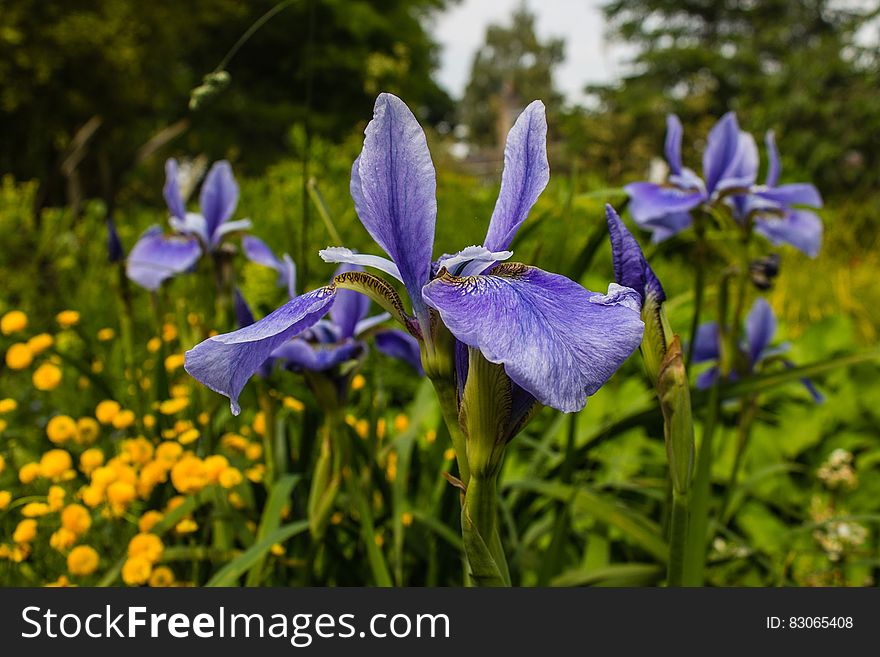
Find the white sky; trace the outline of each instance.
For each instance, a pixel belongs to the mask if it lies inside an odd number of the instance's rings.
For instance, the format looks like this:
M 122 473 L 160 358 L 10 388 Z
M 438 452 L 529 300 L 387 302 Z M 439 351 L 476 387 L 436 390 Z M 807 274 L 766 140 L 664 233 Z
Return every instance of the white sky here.
M 599 8 L 600 0 L 526 0 L 525 4 L 537 17 L 537 30 L 540 38 L 561 37 L 565 40 L 565 61 L 560 65 L 556 74 L 556 84 L 570 103 L 585 103 L 583 88 L 587 83 L 606 82 L 619 76 L 622 55 L 618 48 L 609 48 L 604 39 L 605 22 Z M 521 0 L 464 0 L 436 18 L 434 37 L 442 46 L 439 81 L 453 97 L 460 98 L 467 83 L 474 53 L 483 44 L 486 28 L 493 23 L 509 24 L 511 15 L 520 5 Z

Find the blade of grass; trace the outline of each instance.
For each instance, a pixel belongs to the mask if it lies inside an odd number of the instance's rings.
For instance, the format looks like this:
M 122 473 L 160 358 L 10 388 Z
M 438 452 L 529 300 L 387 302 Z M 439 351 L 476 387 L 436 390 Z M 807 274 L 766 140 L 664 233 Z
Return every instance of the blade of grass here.
M 258 541 L 224 566 L 207 582 L 206 587 L 215 587 L 234 586 L 242 575 L 253 568 L 255 564 L 261 560 L 274 544 L 283 542 L 298 534 L 308 531 L 308 520 L 302 520 L 280 527 L 269 534 L 263 539 Z
M 290 499 L 292 491 L 300 479 L 300 475 L 285 475 L 278 480 L 272 488 L 263 511 L 255 539 L 255 542 L 260 542 L 273 532 L 277 530 L 281 523 L 283 510 Z M 265 559 L 265 554 L 257 559 L 253 566 L 249 571 L 246 580 L 245 585 L 250 587 L 259 585 L 263 566 Z

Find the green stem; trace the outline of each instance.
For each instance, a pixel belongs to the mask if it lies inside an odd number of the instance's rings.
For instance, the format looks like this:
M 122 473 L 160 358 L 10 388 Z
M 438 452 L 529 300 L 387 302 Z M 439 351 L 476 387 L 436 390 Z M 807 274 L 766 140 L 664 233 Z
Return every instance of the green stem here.
M 230 49 L 217 66 L 214 71 L 221 71 L 225 69 L 228 64 L 242 46 L 268 21 L 287 7 L 297 1 L 295 0 L 284 0 L 270 9 L 252 24 L 242 35 Z
M 689 498 L 686 494 L 673 490 L 673 501 L 670 534 L 670 550 L 668 566 L 667 584 L 671 587 L 681 587 L 684 583 L 684 577 L 689 516 Z
M 696 334 L 699 326 L 702 307 L 704 298 L 705 280 L 705 253 L 706 249 L 705 230 L 701 216 L 696 216 L 695 221 L 695 230 L 697 238 L 695 267 L 694 309 L 690 327 L 688 346 L 685 364 L 690 367 L 694 352 Z
M 757 401 L 755 397 L 742 400 L 742 405 L 737 433 L 736 453 L 728 482 L 718 516 L 722 523 L 726 523 L 733 492 L 740 472 L 751 433 L 752 426 L 757 412 Z
M 467 457 L 467 440 L 459 421 L 458 392 L 455 388 L 455 384 L 444 379 L 436 378 L 431 380 L 439 400 L 441 411 L 451 439 L 456 456 L 460 480 L 466 487 L 470 479 L 470 470 Z
M 510 579 L 507 564 L 498 533 L 497 473 L 483 475 L 474 473 L 471 477 L 464 498 L 462 509 L 462 519 L 465 547 L 472 576 L 477 585 L 500 586 L 510 586 Z

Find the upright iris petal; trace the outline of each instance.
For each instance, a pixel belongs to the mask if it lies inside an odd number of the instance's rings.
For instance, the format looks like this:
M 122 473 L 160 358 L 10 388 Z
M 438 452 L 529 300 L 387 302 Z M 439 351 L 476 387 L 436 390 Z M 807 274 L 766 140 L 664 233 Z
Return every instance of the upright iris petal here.
M 165 167 L 166 179 L 163 190 L 163 194 L 170 212 L 172 216 L 182 220 L 185 218 L 186 214 L 185 206 L 179 186 L 179 169 L 177 161 L 171 158 L 166 161 Z
M 758 298 L 753 305 L 746 319 L 746 338 L 748 347 L 750 362 L 757 363 L 769 346 L 776 331 L 776 318 L 767 301 L 763 298 Z
M 207 233 L 211 237 L 213 247 L 215 240 L 215 234 L 220 226 L 231 218 L 237 206 L 239 195 L 239 188 L 233 176 L 230 163 L 224 160 L 213 164 L 203 183 L 200 195 L 200 206 L 206 223 Z
M 586 402 L 586 397 L 596 392 L 639 345 L 644 327 L 639 315 L 639 297 L 633 290 L 612 284 L 608 296 L 591 292 L 563 276 L 514 263 L 498 265 L 489 275 L 460 278 L 444 275 L 427 284 L 423 293 L 427 303 L 438 311 L 443 322 L 458 340 L 479 350 L 488 361 L 503 365 L 511 380 L 544 404 L 568 412 L 580 410 Z
M 505 146 L 504 167 L 499 195 L 491 219 L 484 245 L 490 251 L 504 251 L 509 247 L 518 229 L 526 219 L 531 209 L 549 182 L 550 172 L 546 146 L 547 126 L 545 107 L 541 101 L 535 100 L 522 112 L 509 132 Z
M 735 165 L 740 145 L 740 132 L 735 113 L 729 111 L 711 129 L 707 139 L 707 145 L 703 155 L 703 173 L 706 187 L 710 194 L 721 180 L 725 177 L 731 167 Z
M 682 162 L 681 151 L 683 132 L 683 128 L 680 120 L 674 113 L 667 115 L 667 131 L 665 141 L 665 156 L 670 169 L 671 175 L 682 175 Z
M 197 261 L 201 255 L 201 248 L 195 239 L 176 236 L 166 237 L 160 227 L 154 225 L 144 233 L 129 253 L 126 265 L 126 273 L 129 278 L 139 285 L 150 291 L 158 289 L 165 280 L 190 269 Z
M 261 320 L 234 332 L 211 337 L 187 352 L 185 356 L 185 369 L 191 375 L 209 388 L 229 398 L 233 414 L 240 413 L 238 397 L 245 384 L 276 349 L 316 323 L 329 309 L 335 299 L 335 290 L 331 287 L 323 287 L 295 298 Z
M 359 218 L 372 237 L 397 265 L 413 306 L 414 313 L 425 321 L 425 310 L 420 291 L 429 278 L 436 217 L 436 184 L 434 167 L 422 129 L 405 103 L 391 94 L 383 93 L 376 100 L 373 119 L 366 128 L 363 150 L 353 165 L 350 189 Z

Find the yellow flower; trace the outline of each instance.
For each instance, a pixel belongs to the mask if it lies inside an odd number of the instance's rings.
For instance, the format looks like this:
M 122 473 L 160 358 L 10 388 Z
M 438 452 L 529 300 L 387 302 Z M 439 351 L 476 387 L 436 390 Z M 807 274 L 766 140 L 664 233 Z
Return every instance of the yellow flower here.
M 387 423 L 385 418 L 378 418 L 376 426 L 376 434 L 378 439 L 380 440 L 384 438 L 386 433 Z
M 161 540 L 157 535 L 150 533 L 139 533 L 133 537 L 129 543 L 127 551 L 128 559 L 141 558 L 152 564 L 158 562 L 161 558 L 164 551 L 164 546 Z
M 13 533 L 13 541 L 16 543 L 30 543 L 36 537 L 37 527 L 37 521 L 34 519 L 26 519 L 19 522 Z
M 80 469 L 84 474 L 88 475 L 98 467 L 104 463 L 104 456 L 101 450 L 97 448 L 90 448 L 83 452 L 80 457 Z
M 69 572 L 73 575 L 86 576 L 92 574 L 97 569 L 100 559 L 96 550 L 90 546 L 82 545 L 74 548 L 67 557 L 67 567 Z
M 199 439 L 200 433 L 198 429 L 192 428 L 185 431 L 178 436 L 178 440 L 181 444 L 186 445 L 191 443 Z
M 18 405 L 15 399 L 8 398 L 0 400 L 0 414 L 8 413 L 16 410 Z
M 138 494 L 145 499 L 151 494 L 157 484 L 167 481 L 167 473 L 168 469 L 165 463 L 160 461 L 151 461 L 145 464 L 140 473 L 137 488 Z
M 301 412 L 304 410 L 305 406 L 303 402 L 293 397 L 288 396 L 283 398 L 283 406 L 295 412 Z
M 198 423 L 202 426 L 206 426 L 210 421 L 210 416 L 207 412 L 203 412 L 198 415 L 197 419 Z
M 364 376 L 360 374 L 356 374 L 352 379 L 351 386 L 352 390 L 357 391 L 365 387 L 366 383 L 366 380 Z
M 39 466 L 40 475 L 54 480 L 60 478 L 64 473 L 72 468 L 72 460 L 70 454 L 64 450 L 54 449 L 46 452 L 42 455 Z
M 92 520 L 90 512 L 80 504 L 70 504 L 61 511 L 61 526 L 65 529 L 78 536 L 87 532 L 91 526 Z
M 49 391 L 53 390 L 59 386 L 62 380 L 62 372 L 59 367 L 51 363 L 46 362 L 41 364 L 34 372 L 32 376 L 32 381 L 35 388 L 42 391 Z
M 245 507 L 245 502 L 241 495 L 238 492 L 234 491 L 228 494 L 228 502 L 234 507 L 232 508 L 241 509 Z
M 104 490 L 96 486 L 93 485 L 84 487 L 81 491 L 81 496 L 84 503 L 91 508 L 94 508 L 103 502 L 104 496 Z
M 455 459 L 455 453 L 454 449 L 450 447 L 445 450 L 443 455 L 445 460 L 451 461 L 451 460 Z
M 77 535 L 63 527 L 62 527 L 51 534 L 49 542 L 50 547 L 58 551 L 64 551 L 69 549 L 76 541 Z
M 253 423 L 253 430 L 257 435 L 264 436 L 266 431 L 266 418 L 264 413 L 260 410 L 255 416 Z
M 53 336 L 47 333 L 42 333 L 30 338 L 27 342 L 27 346 L 32 354 L 34 356 L 43 352 L 53 346 L 54 342 Z
M 47 496 L 47 501 L 50 511 L 55 512 L 61 510 L 64 504 L 66 493 L 65 489 L 56 485 L 50 487 Z
M 152 429 L 156 423 L 156 419 L 154 415 L 150 414 L 145 414 L 142 419 L 144 427 L 148 429 Z
M 198 528 L 198 524 L 193 520 L 189 518 L 185 518 L 178 523 L 175 527 L 175 532 L 178 534 L 187 534 L 195 532 Z
M 6 313 L 0 319 L 0 331 L 4 335 L 9 335 L 13 333 L 22 331 L 27 327 L 28 321 L 27 315 L 23 312 L 18 310 L 14 310 Z
M 115 336 L 115 332 L 113 328 L 108 327 L 100 329 L 97 333 L 97 340 L 104 342 L 112 340 Z
M 6 353 L 5 360 L 8 367 L 13 370 L 20 370 L 28 367 L 32 363 L 33 357 L 32 353 L 26 344 L 21 343 L 17 343 L 10 346 Z
M 172 372 L 178 369 L 183 366 L 184 362 L 184 354 L 172 354 L 165 358 L 164 364 L 165 368 L 168 372 Z
M 170 342 L 177 338 L 178 332 L 176 326 L 173 324 L 165 322 L 162 328 L 162 340 L 165 342 Z
M 236 486 L 244 480 L 241 473 L 237 468 L 231 467 L 227 467 L 219 474 L 218 481 L 222 487 L 228 489 Z
M 149 580 L 149 586 L 154 587 L 168 587 L 173 585 L 175 580 L 173 572 L 168 566 L 159 566 L 153 570 Z
M 114 428 L 119 429 L 125 429 L 131 426 L 134 422 L 136 417 L 134 412 L 127 409 L 119 411 L 113 418 L 111 422 Z
M 64 310 L 56 315 L 56 320 L 63 329 L 69 328 L 79 323 L 80 319 L 80 312 L 73 310 Z
M 65 443 L 76 436 L 77 432 L 77 426 L 73 419 L 66 415 L 56 415 L 49 420 L 46 428 L 46 432 L 49 440 L 55 444 L 61 444 Z
M 5 460 L 4 456 L 0 453 L 0 475 L 5 469 Z
M 135 499 L 136 495 L 135 487 L 131 483 L 124 481 L 116 481 L 109 485 L 106 492 L 107 498 L 111 505 L 117 510 L 122 510 Z
M 4 490 L 0 490 L 0 510 L 5 509 L 9 504 L 12 498 L 12 492 Z
M 39 464 L 35 463 L 29 463 L 22 466 L 19 471 L 19 479 L 21 483 L 28 484 L 34 481 L 41 473 L 41 468 Z
M 366 439 L 369 435 L 369 422 L 365 419 L 361 419 L 356 422 L 355 428 L 356 432 L 362 439 Z
M 335 525 L 339 525 L 343 521 L 344 515 L 338 511 L 333 513 L 330 520 L 331 524 Z
M 433 444 L 436 440 L 437 435 L 436 430 L 431 429 L 427 431 L 425 435 L 425 439 L 428 444 Z
M 265 466 L 262 464 L 258 464 L 253 466 L 245 471 L 245 475 L 251 482 L 255 483 L 259 483 L 262 481 L 265 474 Z
M 130 462 L 141 465 L 145 464 L 151 460 L 153 456 L 154 450 L 152 443 L 142 436 L 137 438 L 123 441 L 122 446 L 123 453 L 125 454 Z
M 152 572 L 152 564 L 142 557 L 128 558 L 123 565 L 121 573 L 123 581 L 128 585 L 134 586 L 143 584 L 147 582 Z
M 285 553 L 285 549 L 282 543 L 274 543 L 270 548 L 270 552 L 275 556 L 283 556 Z
M 229 466 L 228 460 L 223 455 L 212 455 L 205 458 L 203 462 L 205 467 L 207 478 L 212 483 L 216 483 L 219 479 L 220 474 Z
M 0 419 L 0 433 L 1 433 L 6 430 L 7 424 L 6 420 Z
M 414 517 L 412 513 L 407 511 L 401 515 L 401 522 L 404 527 L 410 527 L 413 523 Z
M 148 533 L 165 517 L 161 512 L 154 510 L 148 510 L 140 517 L 138 524 L 139 531 L 143 533 Z
M 154 353 L 158 351 L 161 347 L 161 341 L 158 337 L 154 337 L 149 340 L 147 344 L 147 348 L 150 353 Z
M 76 430 L 75 443 L 82 445 L 89 445 L 94 443 L 97 439 L 100 433 L 100 427 L 98 423 L 94 418 L 88 417 L 80 417 L 76 423 Z
M 103 400 L 97 406 L 95 412 L 95 416 L 100 423 L 105 424 L 110 424 L 116 415 L 120 412 L 121 408 L 119 403 L 113 400 Z
M 160 402 L 158 409 L 161 414 L 166 415 L 172 415 L 181 411 L 187 407 L 189 403 L 189 399 L 185 397 L 179 397 Z
M 180 457 L 183 451 L 182 447 L 179 443 L 168 441 L 159 444 L 155 451 L 155 456 L 156 460 L 165 463 L 169 469 Z
M 97 358 L 92 361 L 91 366 L 91 372 L 95 374 L 99 374 L 103 372 L 104 368 L 104 364 L 101 360 Z
M 184 494 L 188 494 L 197 492 L 206 486 L 208 482 L 207 470 L 204 463 L 200 458 L 190 455 L 183 458 L 174 465 L 171 471 L 171 480 L 173 485 L 177 491 Z
M 395 417 L 393 426 L 396 433 L 401 433 L 407 430 L 409 426 L 409 420 L 407 416 L 403 414 L 399 414 Z
M 20 513 L 27 518 L 34 518 L 43 516 L 49 513 L 50 511 L 48 504 L 41 502 L 31 502 L 23 506 Z
M 263 452 L 263 448 L 261 444 L 257 443 L 249 443 L 245 450 L 245 456 L 250 460 L 257 460 L 262 456 Z
M 228 449 L 244 452 L 249 442 L 243 437 L 237 434 L 229 432 L 223 435 L 221 439 L 221 444 Z

